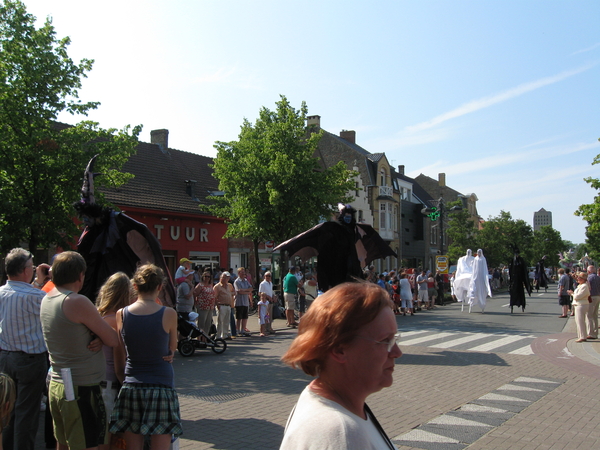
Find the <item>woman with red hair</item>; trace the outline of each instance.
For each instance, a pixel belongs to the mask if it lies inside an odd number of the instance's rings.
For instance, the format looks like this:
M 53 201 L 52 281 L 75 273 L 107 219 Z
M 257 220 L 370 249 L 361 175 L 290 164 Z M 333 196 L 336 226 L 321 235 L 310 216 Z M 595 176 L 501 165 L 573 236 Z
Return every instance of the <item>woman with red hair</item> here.
M 317 299 L 300 323 L 298 335 L 282 359 L 294 368 L 299 367 L 306 373 L 316 377 L 304 390 L 289 418 L 280 449 L 370 449 L 395 448 L 366 404 L 366 398 L 371 394 L 392 385 L 395 360 L 403 354 L 397 344 L 399 336 L 390 298 L 385 290 L 371 283 L 344 283 L 331 289 Z

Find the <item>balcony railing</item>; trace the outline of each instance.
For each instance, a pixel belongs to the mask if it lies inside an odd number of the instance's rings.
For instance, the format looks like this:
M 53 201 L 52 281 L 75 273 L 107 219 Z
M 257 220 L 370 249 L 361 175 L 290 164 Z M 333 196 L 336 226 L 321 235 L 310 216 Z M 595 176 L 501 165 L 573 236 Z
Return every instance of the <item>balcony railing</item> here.
M 393 188 L 390 186 L 380 186 L 379 189 L 379 195 L 383 196 L 387 196 L 392 197 L 393 195 Z

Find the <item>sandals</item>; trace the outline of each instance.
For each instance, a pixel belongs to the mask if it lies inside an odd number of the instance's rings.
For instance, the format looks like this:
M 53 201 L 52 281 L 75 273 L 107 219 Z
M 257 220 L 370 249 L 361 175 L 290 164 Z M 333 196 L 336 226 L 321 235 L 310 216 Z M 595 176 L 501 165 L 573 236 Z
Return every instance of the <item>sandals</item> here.
M 584 342 L 586 342 L 586 339 L 577 339 L 575 342 L 579 343 Z

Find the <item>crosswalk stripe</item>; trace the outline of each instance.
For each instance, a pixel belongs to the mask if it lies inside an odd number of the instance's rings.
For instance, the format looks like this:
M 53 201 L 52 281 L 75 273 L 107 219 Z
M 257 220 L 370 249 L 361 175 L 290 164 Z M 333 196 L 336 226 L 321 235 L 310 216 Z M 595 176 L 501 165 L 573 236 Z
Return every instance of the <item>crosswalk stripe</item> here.
M 442 415 L 426 423 L 428 424 L 445 425 L 472 426 L 487 427 L 493 428 L 493 426 L 488 424 L 453 416 L 449 415 Z
M 513 335 L 515 336 L 508 336 L 501 339 L 498 339 L 491 342 L 474 347 L 469 349 L 471 351 L 480 351 L 484 352 L 493 350 L 520 340 L 524 338 L 533 338 L 534 336 Z
M 562 384 L 560 382 L 536 378 L 526 377 L 522 376 L 514 380 L 516 382 L 538 383 L 558 384 Z
M 463 344 L 480 339 L 485 338 L 489 336 L 489 334 L 483 333 L 474 333 L 464 337 L 451 340 L 434 345 L 433 347 L 438 348 L 451 348 Z
M 405 332 L 399 329 L 398 331 L 401 333 L 402 339 L 413 336 L 428 333 L 426 332 L 430 332 L 427 330 L 407 331 Z
M 452 349 L 457 348 L 463 351 L 469 351 L 490 352 L 499 349 L 504 353 L 518 355 L 533 355 L 534 353 L 530 345 L 532 340 L 537 337 L 534 335 L 515 335 L 501 334 L 490 332 L 484 332 L 480 330 L 474 331 L 463 331 L 455 330 L 446 332 L 424 329 L 403 331 L 399 328 L 402 337 L 401 346 L 427 346 L 432 348 L 447 349 Z
M 445 332 L 441 332 L 443 333 L 439 333 L 422 337 L 415 338 L 407 340 L 402 339 L 401 344 L 402 345 L 414 345 L 442 338 L 449 336 L 451 336 L 455 333 Z
M 525 346 L 520 348 L 509 352 L 509 354 L 526 355 L 533 355 L 534 353 L 531 347 L 531 345 L 527 345 Z
M 489 406 L 485 406 L 473 404 L 465 404 L 458 409 L 458 411 L 471 412 L 475 412 L 498 413 L 507 413 L 510 412 L 504 409 L 496 408 Z
M 517 385 L 512 384 L 508 384 L 500 387 L 495 390 L 500 391 L 519 391 L 540 392 L 546 392 L 543 390 L 530 387 L 525 387 Z
M 492 393 L 491 393 L 483 395 L 478 399 L 483 400 L 489 400 L 500 401 L 513 402 L 517 402 L 532 403 L 528 400 L 522 399 L 515 397 L 511 396 Z
M 495 428 L 500 426 L 533 403 L 536 402 L 564 382 L 560 380 L 548 380 L 525 377 L 519 377 L 512 382 L 504 385 L 454 410 L 441 415 L 403 434 L 397 435 L 391 440 L 397 444 L 427 450 L 438 450 L 449 449 L 458 450 L 465 449 Z M 506 393 L 512 391 L 514 395 L 505 395 L 498 392 Z M 527 383 L 532 384 L 536 387 L 520 385 Z M 537 383 L 548 383 L 542 387 Z M 528 398 L 519 398 L 521 395 Z
M 426 442 L 437 443 L 458 444 L 460 441 L 445 436 L 439 435 L 423 430 L 416 429 L 404 434 L 396 437 L 391 440 L 396 441 L 403 441 Z

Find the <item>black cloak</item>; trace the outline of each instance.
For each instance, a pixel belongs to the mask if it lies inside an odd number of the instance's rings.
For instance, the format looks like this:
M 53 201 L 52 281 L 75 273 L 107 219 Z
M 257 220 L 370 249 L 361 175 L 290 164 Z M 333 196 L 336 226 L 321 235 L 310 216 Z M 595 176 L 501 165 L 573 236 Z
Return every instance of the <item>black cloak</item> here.
M 524 288 L 526 289 L 528 294 L 531 295 L 531 288 L 526 263 L 520 255 L 519 251 L 517 249 L 509 266 L 509 276 L 510 280 L 509 285 L 511 314 L 514 306 L 519 307 L 524 311 L 526 306 L 526 300 Z
M 323 222 L 277 246 L 274 250 L 287 251 L 290 257 L 296 255 L 305 260 L 313 256 L 318 256 L 317 273 L 317 280 L 319 288 L 324 291 L 344 282 L 349 281 L 355 281 L 362 278 L 362 268 L 374 260 L 391 256 L 397 257 L 397 255 L 373 228 L 369 225 L 356 222 L 354 216 L 355 210 L 349 205 L 345 205 L 337 221 Z M 341 219 L 345 213 L 352 214 L 352 220 L 348 224 Z

